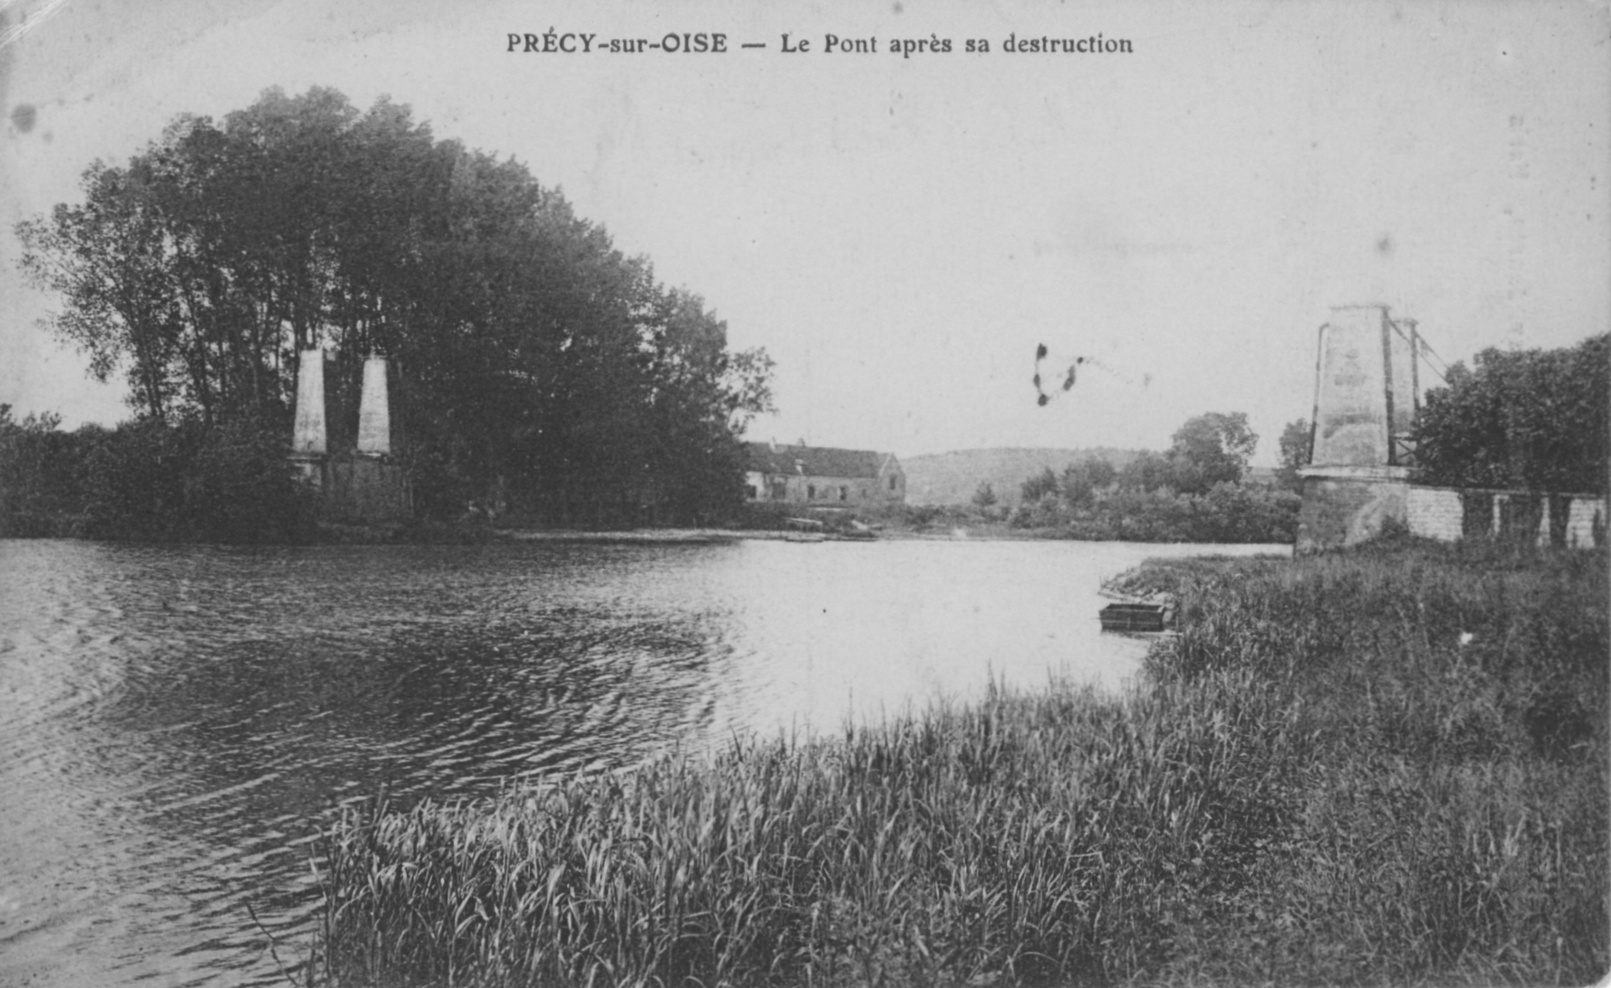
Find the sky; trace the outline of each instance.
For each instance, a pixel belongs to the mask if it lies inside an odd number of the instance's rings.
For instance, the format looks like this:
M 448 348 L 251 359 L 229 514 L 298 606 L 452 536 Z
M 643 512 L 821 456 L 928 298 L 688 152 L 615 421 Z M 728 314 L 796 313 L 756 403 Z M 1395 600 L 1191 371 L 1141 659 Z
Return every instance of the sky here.
M 623 253 L 650 257 L 661 282 L 696 291 L 726 324 L 733 348 L 764 347 L 776 362 L 776 414 L 755 421 L 749 438 L 917 454 L 999 446 L 1163 448 L 1184 420 L 1207 411 L 1246 412 L 1261 441 L 1255 463 L 1275 463 L 1281 426 L 1312 413 L 1317 331 L 1334 305 L 1381 303 L 1413 319 L 1445 363 L 1491 347 L 1560 347 L 1607 330 L 1611 315 L 1611 14 L 1606 3 L 1142 2 L 613 3 L 255 0 L 0 0 L 0 403 L 61 414 L 67 426 L 126 418 L 121 377 L 103 386 L 37 322 L 60 303 L 20 278 L 14 224 L 80 198 L 78 177 L 94 159 L 122 164 L 181 112 L 221 118 L 271 88 L 336 87 L 362 109 L 387 94 L 443 137 L 518 160 L 609 233 Z M 724 32 L 724 53 L 510 53 L 508 35 L 549 32 L 617 39 Z M 1088 360 L 1073 389 L 1042 408 L 1031 380 L 1036 344 Z M 1008 53 L 1008 38 L 1089 38 L 1127 40 L 1130 53 Z M 952 51 L 899 53 L 892 42 L 949 39 Z M 872 52 L 824 51 L 829 36 L 871 40 Z M 965 52 L 968 38 L 988 41 L 989 52 Z

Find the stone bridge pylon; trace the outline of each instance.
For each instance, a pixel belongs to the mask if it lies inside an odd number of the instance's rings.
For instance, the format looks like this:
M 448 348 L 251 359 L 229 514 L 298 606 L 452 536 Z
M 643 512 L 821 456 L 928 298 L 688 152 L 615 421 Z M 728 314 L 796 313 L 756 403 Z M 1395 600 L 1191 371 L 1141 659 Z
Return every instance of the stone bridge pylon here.
M 390 461 L 393 448 L 387 359 L 372 354 L 364 363 L 355 447 L 338 451 L 330 449 L 325 381 L 326 361 L 324 350 L 315 348 L 300 352 L 290 461 L 298 477 L 319 492 L 321 518 L 326 521 L 372 524 L 400 521 L 411 515 L 412 501 L 410 485 L 402 467 Z
M 1330 319 L 1319 329 L 1310 465 L 1302 470 L 1303 494 L 1296 548 L 1299 552 L 1360 542 L 1375 536 L 1389 518 L 1404 523 L 1414 451 L 1411 435 L 1420 400 L 1419 362 L 1421 344 L 1414 319 L 1393 319 L 1384 304 L 1334 306 Z

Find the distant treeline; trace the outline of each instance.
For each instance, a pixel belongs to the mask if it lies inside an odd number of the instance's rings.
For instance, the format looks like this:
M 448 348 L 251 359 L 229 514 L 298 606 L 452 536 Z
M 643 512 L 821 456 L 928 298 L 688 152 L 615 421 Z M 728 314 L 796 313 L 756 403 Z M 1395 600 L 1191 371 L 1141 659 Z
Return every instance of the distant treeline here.
M 1004 448 L 998 447 L 901 457 L 901 466 L 906 477 L 907 501 L 914 505 L 959 506 L 969 504 L 980 484 L 989 484 L 1003 506 L 1016 507 L 1021 484 L 1048 468 L 1058 473 L 1077 462 L 1094 456 L 1121 468 L 1141 453 L 1137 450 L 1098 447 L 1078 449 L 1054 448 Z
M 742 461 L 736 434 L 753 415 L 770 408 L 770 360 L 763 351 L 729 352 L 725 326 L 693 293 L 660 285 L 648 260 L 620 255 L 603 229 L 577 216 L 559 192 L 540 186 L 521 164 L 435 138 L 406 108 L 383 100 L 362 113 L 332 89 L 314 89 L 292 98 L 275 89 L 221 121 L 183 115 L 123 167 L 96 162 L 82 176 L 83 200 L 19 225 L 24 272 L 63 303 L 50 329 L 86 355 L 97 378 L 125 374 L 137 424 L 39 441 L 52 452 L 10 463 L 7 470 L 67 470 L 63 456 L 94 476 L 78 486 L 110 485 L 130 502 L 115 508 L 111 491 L 84 490 L 89 518 L 156 515 L 143 529 L 213 528 L 215 517 L 191 518 L 214 497 L 235 498 L 260 469 L 275 510 L 244 510 L 238 535 L 273 536 L 294 504 L 264 455 L 287 447 L 299 354 L 318 347 L 327 351 L 332 452 L 352 447 L 363 360 L 378 353 L 392 362 L 393 455 L 410 472 L 417 508 L 430 517 L 456 517 L 470 501 L 495 500 L 556 523 L 596 523 L 624 516 L 686 520 L 742 498 Z M 13 423 L 25 446 L 55 423 Z M 57 482 L 40 473 L 23 484 L 24 491 L 51 489 Z M 12 503 L 35 504 L 32 493 L 7 492 Z
M 1016 508 L 1007 508 L 991 484 L 982 481 L 972 499 L 971 509 L 983 518 L 1005 519 L 1012 528 L 1038 531 L 1048 536 L 1086 540 L 1281 543 L 1295 539 L 1299 501 L 1292 471 L 1282 471 L 1283 484 L 1244 483 L 1248 462 L 1258 442 L 1243 413 L 1210 413 L 1192 418 L 1174 434 L 1169 451 L 1132 453 L 1120 467 L 1101 456 L 1091 454 L 1066 466 L 1060 474 L 1047 467 L 1021 484 Z
M 1294 541 L 1301 497 L 1295 492 L 1270 485 L 1223 482 L 1200 494 L 1185 494 L 1166 488 L 1147 490 L 1128 489 L 1118 486 L 1096 490 L 1082 503 L 1073 503 L 1059 495 L 1044 496 L 1032 505 L 1023 505 L 1009 517 L 1012 527 L 1047 529 L 1062 537 L 1086 540 L 1156 542 L 1287 543 Z

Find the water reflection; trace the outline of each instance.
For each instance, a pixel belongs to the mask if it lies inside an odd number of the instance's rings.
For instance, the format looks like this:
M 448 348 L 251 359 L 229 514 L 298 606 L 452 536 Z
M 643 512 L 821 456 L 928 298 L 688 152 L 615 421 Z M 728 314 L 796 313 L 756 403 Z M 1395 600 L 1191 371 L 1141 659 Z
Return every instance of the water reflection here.
M 281 978 L 264 933 L 245 912 L 248 901 L 291 960 L 314 907 L 309 838 L 341 804 L 387 786 L 397 799 L 479 797 L 539 773 L 631 764 L 667 747 L 719 744 L 736 731 L 821 728 L 942 697 L 976 695 L 989 677 L 1034 686 L 1054 672 L 1114 685 L 1136 666 L 1143 644 L 1098 634 L 1097 584 L 1160 547 L 1034 543 L 503 545 L 480 547 L 329 547 L 267 550 L 115 546 L 61 542 L 0 542 L 0 906 L 0 984 L 275 983 Z

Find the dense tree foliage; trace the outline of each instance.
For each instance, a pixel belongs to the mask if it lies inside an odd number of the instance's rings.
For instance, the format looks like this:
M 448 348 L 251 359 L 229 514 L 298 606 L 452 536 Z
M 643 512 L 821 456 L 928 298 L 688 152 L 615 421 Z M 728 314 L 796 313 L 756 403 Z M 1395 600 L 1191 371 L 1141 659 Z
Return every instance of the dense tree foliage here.
M 518 505 L 560 520 L 591 520 L 610 513 L 688 515 L 738 497 L 741 476 L 734 433 L 770 404 L 770 362 L 763 351 L 728 352 L 725 327 L 695 294 L 659 285 L 645 260 L 622 257 L 601 228 L 576 216 L 562 196 L 539 185 L 522 165 L 435 138 L 402 107 L 383 100 L 362 113 L 332 89 L 313 89 L 295 98 L 274 90 L 222 121 L 182 116 L 123 167 L 96 163 L 83 176 L 84 201 L 20 225 L 24 271 L 65 300 L 53 329 L 88 355 L 95 375 L 128 374 L 131 403 L 143 419 L 173 426 L 252 428 L 287 439 L 298 354 L 320 346 L 333 355 L 331 439 L 336 448 L 352 441 L 363 359 L 378 352 L 395 366 L 394 417 L 400 458 L 412 468 L 417 500 L 443 514 L 496 486 Z
M 1048 468 L 1023 483 L 1021 503 L 1008 519 L 1013 528 L 1038 529 L 1060 537 L 1095 540 L 1241 542 L 1290 542 L 1295 537 L 1299 499 L 1292 491 L 1240 482 L 1257 441 L 1243 413 L 1207 413 L 1188 420 L 1175 434 L 1168 452 L 1142 452 L 1119 470 L 1101 457 L 1088 457 L 1067 466 L 1059 477 Z
M 1149 450 L 1142 452 L 1123 467 L 1118 473 L 1116 480 L 1120 489 L 1128 491 L 1139 491 L 1146 492 L 1173 487 L 1173 473 L 1170 461 L 1165 454 Z
M 1240 482 L 1259 439 L 1250 429 L 1245 412 L 1223 413 L 1209 412 L 1189 419 L 1173 435 L 1170 449 L 1163 453 L 1145 451 L 1112 476 L 1122 490 L 1148 492 L 1166 489 L 1189 495 L 1206 495 L 1216 484 Z
M 1299 497 L 1293 492 L 1259 484 L 1219 483 L 1203 495 L 1178 493 L 1167 487 L 1144 491 L 1113 486 L 1094 491 L 1085 502 L 1075 503 L 1065 496 L 1047 495 L 1034 502 L 1024 502 L 1009 518 L 1012 527 L 1043 530 L 1054 536 L 1086 540 L 1158 542 L 1290 542 L 1295 538 Z
M 64 433 L 55 415 L 13 418 L 9 406 L 0 405 L 0 537 L 81 536 L 147 539 L 197 539 L 248 542 L 304 540 L 311 535 L 314 505 L 286 469 L 284 441 L 247 416 L 208 427 L 193 417 L 172 425 L 147 416 L 110 430 L 92 424 Z
M 1059 484 L 1058 477 L 1049 466 L 1043 468 L 1042 472 L 1029 478 L 1022 483 L 1020 487 L 1021 502 L 1026 504 L 1033 503 L 1044 497 L 1057 495 L 1059 491 Z
M 1209 412 L 1190 419 L 1173 434 L 1171 447 L 1166 455 L 1172 466 L 1171 486 L 1181 493 L 1206 494 L 1217 484 L 1240 482 L 1259 439 L 1249 426 L 1246 414 Z
M 1094 500 L 1096 493 L 1112 484 L 1117 479 L 1117 471 L 1109 461 L 1098 457 L 1088 456 L 1064 468 L 1060 481 L 1062 497 L 1074 506 L 1087 506 Z
M 1573 347 L 1551 350 L 1481 351 L 1470 370 L 1459 362 L 1450 368 L 1446 386 L 1428 391 L 1415 431 L 1420 478 L 1426 482 L 1454 486 L 1525 489 L 1554 492 L 1591 493 L 1607 491 L 1611 451 L 1611 382 L 1608 378 L 1611 338 L 1602 333 Z
M 86 486 L 85 465 L 91 437 L 60 432 L 58 415 L 29 415 L 17 421 L 9 404 L 0 404 L 0 537 L 66 535 L 61 519 L 83 513 L 82 492 Z
M 1308 465 L 1311 457 L 1312 427 L 1307 419 L 1301 418 L 1286 424 L 1279 438 L 1280 466 L 1277 472 L 1278 478 L 1284 486 L 1297 490 L 1301 485 L 1301 479 L 1298 475 L 1298 470 Z

